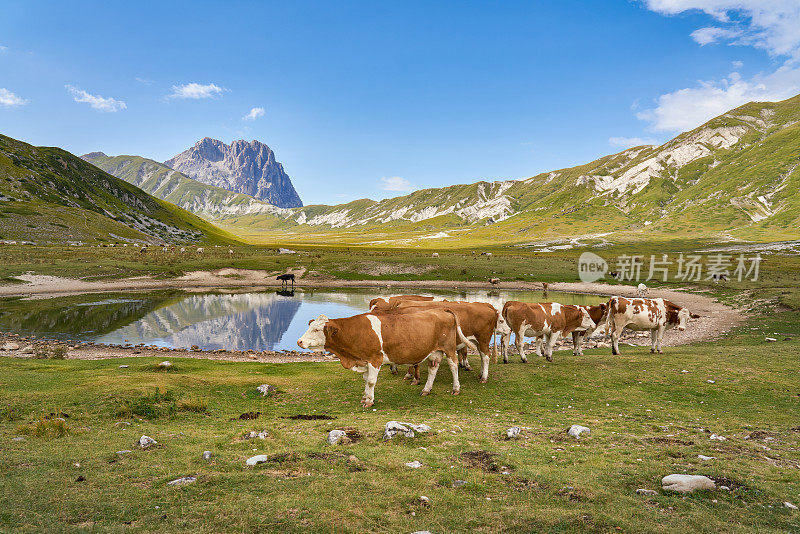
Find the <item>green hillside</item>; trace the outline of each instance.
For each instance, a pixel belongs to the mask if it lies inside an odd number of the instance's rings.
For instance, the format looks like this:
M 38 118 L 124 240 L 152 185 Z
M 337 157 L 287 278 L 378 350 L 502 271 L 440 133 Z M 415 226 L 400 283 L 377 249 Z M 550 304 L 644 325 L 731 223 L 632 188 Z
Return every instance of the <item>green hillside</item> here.
M 72 241 L 95 242 L 112 242 L 127 241 L 188 243 L 193 242 L 235 242 L 236 238 L 198 217 L 176 206 L 153 197 L 136 187 L 111 175 L 59 148 L 37 147 L 0 135 L 0 239 L 46 243 Z
M 484 182 L 417 191 L 409 195 L 380 201 L 360 200 L 338 206 L 309 206 L 292 210 L 291 216 L 250 215 L 226 219 L 225 228 L 251 239 L 266 241 L 278 238 L 313 243 L 333 239 L 347 243 L 437 246 L 536 242 L 602 234 L 629 237 L 703 237 L 768 241 L 800 238 L 800 96 L 778 103 L 748 103 L 660 146 L 639 146 L 575 167 L 545 173 L 523 180 Z
M 169 202 L 206 219 L 215 219 L 252 214 L 269 214 L 284 215 L 287 211 L 247 195 L 233 192 L 196 181 L 158 162 L 138 156 L 108 156 L 100 152 L 94 152 L 80 157 L 103 170 L 140 188 L 151 195 Z

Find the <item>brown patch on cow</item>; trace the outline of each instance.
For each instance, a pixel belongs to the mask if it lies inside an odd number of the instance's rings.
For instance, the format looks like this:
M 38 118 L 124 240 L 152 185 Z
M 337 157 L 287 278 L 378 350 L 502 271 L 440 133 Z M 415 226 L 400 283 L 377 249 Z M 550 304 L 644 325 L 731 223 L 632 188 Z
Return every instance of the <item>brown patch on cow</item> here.
M 483 450 L 473 451 L 461 453 L 461 457 L 470 467 L 482 469 L 487 472 L 499 472 L 499 467 L 494 459 L 498 456 L 498 454 Z
M 612 299 L 612 308 L 615 308 L 618 313 L 624 313 L 626 310 L 629 303 L 628 299 L 622 298 Z M 616 306 L 613 305 L 616 304 Z
M 263 414 L 260 412 L 254 412 L 249 412 L 243 413 L 237 418 L 231 419 L 234 420 L 238 419 L 241 420 L 253 420 L 258 418 Z
M 337 418 L 324 414 L 297 414 L 281 418 L 295 420 L 333 420 Z
M 667 437 L 652 437 L 648 438 L 643 438 L 645 442 L 658 444 L 669 445 L 678 445 L 687 446 L 694 445 L 694 441 L 688 441 L 675 438 Z

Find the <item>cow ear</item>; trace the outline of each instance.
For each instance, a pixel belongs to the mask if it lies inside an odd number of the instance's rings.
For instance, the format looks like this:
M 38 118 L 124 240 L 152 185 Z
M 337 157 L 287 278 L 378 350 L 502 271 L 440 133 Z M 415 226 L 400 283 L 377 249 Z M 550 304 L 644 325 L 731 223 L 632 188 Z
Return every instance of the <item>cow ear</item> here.
M 694 313 L 690 313 L 690 317 L 694 319 L 697 319 L 701 317 L 700 315 Z

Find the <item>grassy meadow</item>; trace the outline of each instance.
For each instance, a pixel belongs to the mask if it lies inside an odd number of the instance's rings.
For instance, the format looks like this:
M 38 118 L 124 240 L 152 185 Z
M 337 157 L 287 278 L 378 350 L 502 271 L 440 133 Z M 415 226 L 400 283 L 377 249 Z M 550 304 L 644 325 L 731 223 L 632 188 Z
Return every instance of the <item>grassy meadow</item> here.
M 623 355 L 612 357 L 609 349 L 589 350 L 581 357 L 558 351 L 553 362 L 493 364 L 488 384 L 480 384 L 475 373 L 461 371 L 462 394 L 452 397 L 448 370 L 439 372 L 431 397 L 384 369 L 379 375 L 374 408 L 359 407 L 364 380 L 336 363 L 272 364 L 173 359 L 170 370 L 159 370 L 156 357 L 94 361 L 0 359 L 0 529 L 22 531 L 342 531 L 441 532 L 464 531 L 790 532 L 800 530 L 800 513 L 783 507 L 784 500 L 800 505 L 800 279 L 798 256 L 765 255 L 760 281 L 662 285 L 706 292 L 748 310 L 748 321 L 718 341 L 667 348 L 664 355 L 651 355 L 647 348 L 623 346 Z M 427 251 L 303 247 L 297 255 L 278 256 L 272 248 L 206 249 L 206 255 L 139 254 L 128 248 L 48 248 L 4 246 L 0 248 L 0 276 L 8 281 L 25 272 L 98 279 L 145 275 L 168 278 L 193 270 L 232 267 L 278 271 L 298 267 L 336 278 L 483 280 L 494 274 L 504 280 L 575 281 L 576 249 L 538 254 L 525 249 L 496 248 L 490 260 L 466 250 L 443 250 L 436 259 Z M 660 478 L 671 473 L 705 474 L 732 489 L 681 496 L 660 491 Z M 710 244 L 697 241 L 623 244 L 602 250 L 603 255 L 692 251 Z M 412 439 L 382 440 L 383 425 L 390 420 L 427 423 L 434 431 Z M 325 441 L 329 429 L 347 429 L 354 438 L 350 444 L 330 446 Z M 571 424 L 587 425 L 592 431 L 577 441 L 565 433 Z M 141 451 L 134 443 L 143 434 L 157 439 L 159 446 Z M 250 468 L 244 461 L 255 454 L 267 454 L 270 461 Z M 517 440 L 502 439 L 510 426 L 526 427 Z M 197 477 L 193 484 L 172 487 L 167 482 L 186 476 Z M 278 388 L 266 398 L 254 389 L 265 382 Z M 267 439 L 242 439 L 249 431 L 268 431 Z M 637 488 L 658 490 L 658 496 L 637 495 Z M 417 470 L 403 465 L 416 460 L 423 465 Z M 213 451 L 210 462 L 201 457 L 204 450 Z M 260 412 L 255 420 L 240 416 Z M 704 462 L 697 455 L 717 457 Z

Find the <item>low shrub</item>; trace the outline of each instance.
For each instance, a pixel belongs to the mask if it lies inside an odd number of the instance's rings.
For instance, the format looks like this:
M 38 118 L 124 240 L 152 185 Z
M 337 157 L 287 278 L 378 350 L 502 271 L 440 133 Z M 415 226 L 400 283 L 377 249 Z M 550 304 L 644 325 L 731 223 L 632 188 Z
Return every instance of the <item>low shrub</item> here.
M 151 394 L 144 394 L 132 399 L 125 399 L 118 405 L 115 415 L 118 417 L 127 417 L 134 415 L 151 419 L 174 415 L 178 410 L 175 396 L 173 392 L 169 390 L 162 390 L 158 388 Z
M 66 423 L 65 419 L 58 417 L 50 417 L 42 416 L 40 419 L 33 423 L 17 426 L 17 433 L 24 434 L 31 436 L 48 438 L 60 438 L 70 433 L 70 430 Z

